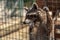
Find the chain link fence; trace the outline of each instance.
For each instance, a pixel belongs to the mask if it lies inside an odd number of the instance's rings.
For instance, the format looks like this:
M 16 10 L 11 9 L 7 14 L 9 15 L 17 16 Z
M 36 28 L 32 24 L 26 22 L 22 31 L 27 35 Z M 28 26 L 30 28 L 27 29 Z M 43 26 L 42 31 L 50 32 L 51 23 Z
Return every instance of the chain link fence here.
M 28 0 L 0 0 L 0 40 L 29 40 L 29 31 L 28 30 L 29 30 L 29 28 L 28 25 L 24 25 L 22 24 L 22 18 L 23 18 L 23 15 L 25 12 L 23 8 L 24 6 L 28 6 L 29 7 L 34 2 L 32 0 L 31 1 L 28 1 Z M 31 1 L 32 1 L 32 2 Z
M 42 6 L 43 5 L 44 6 L 43 4 L 45 3 L 42 2 L 42 0 L 41 1 L 40 0 L 0 0 L 0 40 L 30 40 L 30 38 L 34 38 L 34 37 L 31 37 L 30 33 L 29 33 L 29 28 L 28 25 L 22 24 L 23 21 L 23 19 L 25 17 L 24 15 L 25 15 L 26 11 L 25 10 L 24 7 L 26 7 L 27 6 L 29 8 L 32 6 L 33 3 L 35 2 L 37 2 L 38 6 Z M 55 4 L 53 4 L 53 3 L 55 3 L 55 2 L 53 2 L 53 0 L 49 1 L 47 5 L 48 5 L 48 7 L 50 7 L 50 4 L 52 2 L 51 10 L 52 8 L 55 7 Z M 37 35 L 39 36 L 37 38 L 40 40 L 40 37 L 41 37 L 39 33 L 39 31 Z M 48 38 L 48 36 L 45 35 L 43 35 L 44 36 L 44 39 L 43 40 L 45 39 L 46 40 L 45 38 Z M 59 4 L 57 4 L 57 3 L 60 3 L 56 0 L 56 5 L 58 5 L 59 6 Z M 55 8 L 60 10 L 60 7 L 57 8 Z M 33 39 L 31 39 L 31 40 L 33 40 Z M 41 2 L 41 3 L 40 2 Z M 54 5 L 54 6 L 53 6 Z M 57 7 L 57 6 L 56 6 Z M 52 11 L 53 11 L 53 10 Z M 59 15 L 60 16 L 60 15 Z M 40 30 L 40 29 L 39 29 Z M 33 36 L 33 35 L 32 36 Z M 36 39 L 35 40 L 36 40 Z

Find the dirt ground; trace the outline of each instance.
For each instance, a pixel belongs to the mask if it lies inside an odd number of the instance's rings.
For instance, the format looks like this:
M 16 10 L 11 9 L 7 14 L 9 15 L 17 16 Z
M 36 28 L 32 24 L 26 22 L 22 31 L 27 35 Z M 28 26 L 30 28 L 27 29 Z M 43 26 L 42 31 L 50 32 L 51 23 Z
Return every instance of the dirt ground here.
M 4 37 L 2 37 L 2 40 L 29 40 L 29 38 L 28 27 L 26 27 L 22 29 L 17 31 L 17 32 L 12 33 Z
M 29 40 L 29 30 L 28 32 L 29 28 L 28 26 L 23 27 L 25 28 L 20 29 L 17 31 L 5 36 L 1 38 L 0 39 L 3 40 Z M 19 19 L 20 21 L 19 17 L 17 20 L 13 19 L 16 21 L 15 23 L 19 23 Z M 6 24 L 8 25 L 7 27 L 5 23 L 4 23 L 7 28 L 9 25 L 11 26 L 12 24 Z M 10 23 L 12 23 L 13 20 L 10 19 Z M 2 25 L 0 29 L 3 29 L 3 26 L 2 28 L 3 24 L 0 25 Z M 20 24 L 22 26 L 18 26 L 21 27 L 23 26 Z M 10 30 L 12 30 L 11 27 Z M 8 20 L 7 22 L 9 22 Z M 13 24 L 14 25 L 14 21 Z M 4 28 L 5 28 L 5 27 L 4 26 Z M 17 28 L 18 28 L 19 27 L 17 27 Z M 14 28 L 14 30 L 15 30 L 15 29 Z M 0 31 L 0 33 L 1 33 L 1 32 Z

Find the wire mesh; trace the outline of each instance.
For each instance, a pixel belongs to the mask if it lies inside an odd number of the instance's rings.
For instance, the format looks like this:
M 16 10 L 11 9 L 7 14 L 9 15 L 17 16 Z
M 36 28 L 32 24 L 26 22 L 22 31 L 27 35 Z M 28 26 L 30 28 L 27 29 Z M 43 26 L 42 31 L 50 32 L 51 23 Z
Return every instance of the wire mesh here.
M 24 10 L 23 12 L 24 8 L 23 10 L 24 5 L 24 1 L 22 0 L 0 0 L 0 40 L 29 40 L 29 36 L 28 27 L 27 25 L 24 25 L 21 23 L 22 21 Z
M 30 37 L 29 37 L 30 35 L 29 35 L 29 28 L 28 25 L 24 25 L 22 24 L 23 15 L 25 13 L 23 7 L 26 6 L 29 8 L 33 4 L 33 2 L 37 2 L 38 6 L 40 7 L 43 8 L 44 5 L 47 5 L 50 8 L 51 11 L 56 12 L 57 10 L 60 10 L 60 5 L 59 4 L 60 4 L 60 1 L 59 0 L 47 0 L 47 4 L 44 4 L 45 3 L 44 0 L 0 0 L 0 40 L 30 40 Z M 46 36 L 44 38 L 49 36 Z M 32 40 L 34 40 L 32 39 Z M 38 35 L 39 36 L 39 35 Z M 43 36 L 44 36 L 44 35 Z M 38 37 L 39 38 L 39 37 Z M 39 40 L 40 40 L 40 39 Z

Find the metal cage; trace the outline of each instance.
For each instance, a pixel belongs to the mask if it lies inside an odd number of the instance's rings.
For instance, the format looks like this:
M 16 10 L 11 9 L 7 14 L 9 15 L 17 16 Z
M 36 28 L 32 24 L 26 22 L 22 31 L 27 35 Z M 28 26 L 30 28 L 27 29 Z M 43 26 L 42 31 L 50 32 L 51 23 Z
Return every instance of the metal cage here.
M 28 1 L 28 0 L 25 1 L 25 0 L 0 0 L 0 40 L 29 40 L 29 31 L 28 30 L 29 30 L 29 28 L 28 25 L 24 25 L 22 23 L 23 14 L 24 14 L 24 9 L 23 8 L 25 4 L 27 5 L 27 4 L 30 4 L 31 5 L 29 2 L 31 2 L 31 1 Z M 33 1 L 32 2 L 33 2 Z
M 60 0 L 46 0 L 44 2 L 44 0 L 0 0 L 0 40 L 34 40 L 29 38 L 32 38 L 34 36 L 32 35 L 30 35 L 29 30 L 29 28 L 27 24 L 26 25 L 22 23 L 23 21 L 24 16 L 25 18 L 24 14 L 26 11 L 25 12 L 24 7 L 26 7 L 30 8 L 35 1 L 41 9 L 42 8 L 45 6 L 45 2 L 46 1 L 47 1 L 47 6 L 49 7 L 50 11 L 54 12 L 55 13 L 56 13 L 58 9 L 60 13 L 60 7 L 59 3 L 60 5 Z M 41 40 L 39 36 L 40 35 L 39 33 L 37 38 L 40 40 Z M 42 35 L 45 37 L 43 38 L 47 38 L 47 36 Z M 40 27 L 39 31 L 41 29 Z M 37 40 L 36 38 L 35 40 Z M 46 40 L 48 39 L 46 39 L 44 39 Z M 54 22 L 54 21 L 53 20 L 53 22 Z M 53 26 L 54 26 L 54 25 L 53 24 Z M 41 32 L 42 32 L 42 31 L 41 30 Z M 56 40 L 57 40 L 57 39 L 56 38 Z M 32 36 L 32 37 L 31 37 L 31 36 Z

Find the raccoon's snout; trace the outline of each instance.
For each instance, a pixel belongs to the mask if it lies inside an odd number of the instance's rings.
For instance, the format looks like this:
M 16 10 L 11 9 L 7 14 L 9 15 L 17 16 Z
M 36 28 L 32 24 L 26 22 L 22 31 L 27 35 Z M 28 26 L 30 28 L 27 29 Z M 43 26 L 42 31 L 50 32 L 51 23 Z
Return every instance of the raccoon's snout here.
M 27 19 L 22 23 L 27 24 L 28 24 L 32 21 L 28 19 Z

